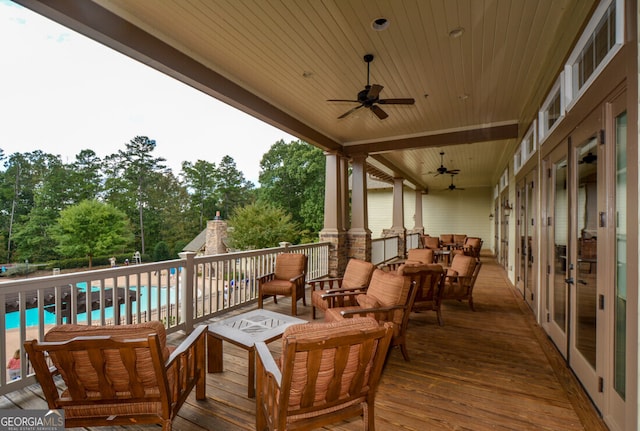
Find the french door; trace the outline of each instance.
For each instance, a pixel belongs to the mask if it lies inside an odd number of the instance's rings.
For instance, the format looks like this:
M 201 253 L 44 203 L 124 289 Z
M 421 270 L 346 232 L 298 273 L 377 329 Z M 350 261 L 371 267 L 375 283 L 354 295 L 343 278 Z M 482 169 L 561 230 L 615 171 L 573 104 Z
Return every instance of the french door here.
M 566 281 L 569 277 L 568 251 L 569 247 L 568 198 L 568 148 L 566 142 L 557 147 L 544 161 L 546 183 L 545 188 L 544 204 L 546 211 L 546 220 L 545 238 L 547 262 L 546 267 L 546 277 L 544 285 L 544 299 L 543 306 L 546 316 L 542 320 L 543 327 L 562 355 L 567 358 L 568 332 L 568 285 Z
M 518 183 L 517 190 L 517 198 L 518 218 L 517 222 L 518 242 L 518 264 L 517 287 L 525 300 L 536 315 L 538 314 L 536 292 L 536 273 L 535 262 L 537 254 L 536 249 L 537 244 L 535 222 L 536 207 L 535 188 L 536 170 L 530 172 Z
M 569 200 L 570 204 L 568 269 L 567 278 L 569 297 L 569 326 L 568 363 L 597 407 L 602 409 L 603 393 L 604 360 L 605 314 L 605 296 L 603 278 L 607 263 L 605 259 L 598 259 L 606 244 L 607 207 L 606 200 L 604 128 L 603 130 L 602 110 L 596 110 L 580 124 L 570 138 L 569 177 Z

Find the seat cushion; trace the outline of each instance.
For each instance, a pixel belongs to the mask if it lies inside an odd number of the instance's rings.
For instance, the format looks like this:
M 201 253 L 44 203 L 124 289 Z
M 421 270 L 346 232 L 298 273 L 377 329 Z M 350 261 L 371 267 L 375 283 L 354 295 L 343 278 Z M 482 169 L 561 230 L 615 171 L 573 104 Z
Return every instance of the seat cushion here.
M 275 279 L 261 285 L 261 291 L 263 295 L 283 295 L 292 296 L 292 290 L 294 287 L 294 283 L 292 283 L 287 279 Z

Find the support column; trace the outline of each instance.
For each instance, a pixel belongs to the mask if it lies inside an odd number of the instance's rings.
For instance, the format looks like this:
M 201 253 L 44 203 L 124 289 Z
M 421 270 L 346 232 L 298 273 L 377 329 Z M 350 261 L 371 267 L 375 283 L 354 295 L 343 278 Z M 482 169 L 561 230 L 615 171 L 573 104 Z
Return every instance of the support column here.
M 325 153 L 326 160 L 325 179 L 324 225 L 319 235 L 320 242 L 330 242 L 328 269 L 329 275 L 333 277 L 337 277 L 343 274 L 347 261 L 347 237 L 344 226 L 344 207 L 345 197 L 343 196 L 342 185 L 345 181 L 343 177 L 343 169 L 341 169 L 341 157 L 335 153 Z
M 404 211 L 403 178 L 394 178 L 393 191 L 393 207 L 392 228 L 384 230 L 384 236 L 396 236 L 399 238 L 398 245 L 398 256 L 402 257 L 405 255 L 406 241 L 406 230 L 404 226 Z
M 366 163 L 367 154 L 360 154 L 353 157 L 352 162 L 352 193 L 351 200 L 352 204 L 351 219 L 351 227 L 348 231 L 348 242 L 349 256 L 367 261 L 371 261 L 371 232 L 368 228 L 368 221 Z
M 419 190 L 415 190 L 415 211 L 414 222 L 413 233 L 420 233 L 420 234 L 424 233 L 423 216 L 422 195 L 424 194 Z

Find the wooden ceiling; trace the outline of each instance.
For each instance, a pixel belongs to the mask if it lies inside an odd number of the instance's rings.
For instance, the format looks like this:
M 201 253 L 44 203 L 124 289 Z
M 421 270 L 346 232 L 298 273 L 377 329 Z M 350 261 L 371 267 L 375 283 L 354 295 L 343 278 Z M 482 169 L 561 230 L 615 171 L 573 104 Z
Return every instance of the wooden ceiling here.
M 18 2 L 165 72 L 236 107 L 324 149 L 352 154 L 360 151 L 370 154 L 369 162 L 392 176 L 403 176 L 417 189 L 439 188 L 443 180 L 428 173 L 440 166 L 440 151 L 444 151 L 445 167 L 461 169 L 455 183 L 463 188 L 493 186 L 509 162 L 515 146 L 531 122 L 596 1 L 592 0 L 391 0 L 99 0 L 80 2 L 18 0 Z M 337 117 L 357 105 L 328 99 L 355 99 L 367 82 L 367 68 L 363 55 L 374 54 L 370 67 L 371 83 L 384 86 L 380 98 L 415 98 L 415 105 L 382 105 L 389 117 L 381 121 L 369 109 L 360 109 L 342 120 Z M 388 19 L 388 27 L 382 31 L 373 30 L 372 23 L 380 18 Z

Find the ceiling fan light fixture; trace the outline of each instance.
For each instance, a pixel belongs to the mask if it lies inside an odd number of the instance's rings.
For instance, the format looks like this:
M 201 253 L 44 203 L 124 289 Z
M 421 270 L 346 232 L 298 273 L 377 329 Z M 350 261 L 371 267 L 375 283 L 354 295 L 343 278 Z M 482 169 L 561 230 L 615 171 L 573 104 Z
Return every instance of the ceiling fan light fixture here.
M 381 17 L 373 20 L 372 24 L 371 22 L 371 27 L 376 31 L 383 31 L 387 29 L 389 25 L 389 20 L 383 17 Z

